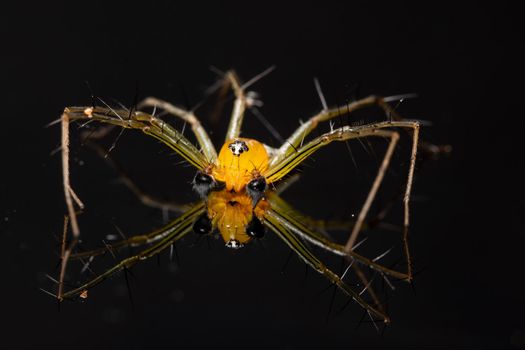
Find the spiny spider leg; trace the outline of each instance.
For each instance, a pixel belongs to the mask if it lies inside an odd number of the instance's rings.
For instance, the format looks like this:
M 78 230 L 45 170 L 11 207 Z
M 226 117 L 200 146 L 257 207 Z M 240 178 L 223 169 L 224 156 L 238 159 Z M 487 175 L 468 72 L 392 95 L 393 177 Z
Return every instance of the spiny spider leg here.
M 203 153 L 209 162 L 214 162 L 217 157 L 217 152 L 208 134 L 193 111 L 188 111 L 163 100 L 153 97 L 148 97 L 140 102 L 138 106 L 139 108 L 146 107 L 153 107 L 160 108 L 172 115 L 180 118 L 190 125 L 195 136 Z
M 365 273 L 361 270 L 360 264 L 379 272 L 383 276 L 386 274 L 396 276 L 400 279 L 406 279 L 406 275 L 397 271 L 385 267 L 372 260 L 360 255 L 354 251 L 346 252 L 344 246 L 331 241 L 326 237 L 313 230 L 311 230 L 302 223 L 303 219 L 299 221 L 294 218 L 288 210 L 283 211 L 281 207 L 275 206 L 276 200 L 276 196 L 272 196 L 270 200 L 272 204 L 272 212 L 268 214 L 283 225 L 282 226 L 288 228 L 290 232 L 295 234 L 302 239 L 333 253 L 344 257 L 348 261 L 363 285 L 368 285 L 368 280 Z M 375 291 L 369 287 L 368 292 L 373 299 L 376 306 L 384 313 L 384 310 Z M 359 265 L 354 262 L 358 262 Z
M 113 250 L 119 250 L 126 247 L 135 247 L 147 244 L 151 244 L 163 238 L 174 230 L 186 220 L 192 220 L 196 211 L 201 212 L 204 207 L 204 203 L 200 202 L 189 205 L 187 211 L 163 227 L 146 234 L 135 235 L 128 238 L 112 244 L 108 244 L 100 248 L 71 254 L 70 259 L 80 259 L 85 257 L 89 257 L 101 255 L 107 253 L 109 249 Z
M 281 187 L 277 187 L 277 191 L 269 196 L 270 201 L 273 209 L 277 210 L 282 213 L 286 213 L 287 216 L 301 222 L 305 226 L 317 232 L 322 234 L 326 238 L 330 238 L 327 231 L 341 231 L 352 230 L 357 221 L 348 219 L 318 219 L 307 215 L 294 208 L 279 196 L 274 194 L 278 194 Z M 395 232 L 402 232 L 401 228 L 389 223 L 384 223 L 378 220 L 376 215 L 371 223 L 369 219 L 363 223 L 362 228 L 364 230 L 371 228 L 380 228 Z M 391 204 L 389 201 L 386 208 L 381 211 L 383 213 L 391 209 Z M 385 217 L 381 217 L 382 220 Z
M 245 89 L 247 88 L 274 70 L 276 66 L 271 66 L 251 79 L 247 82 L 241 85 L 241 83 L 237 75 L 234 71 L 229 71 L 225 74 L 225 78 L 230 84 L 235 96 L 234 104 L 228 128 L 225 139 L 225 141 L 231 140 L 239 137 L 246 108 L 252 106 L 254 102 L 253 98 L 245 93 Z
M 224 74 L 224 80 L 228 82 L 234 92 L 235 98 L 234 104 L 226 137 L 226 141 L 239 137 L 246 108 L 250 106 L 252 101 L 250 97 L 245 94 L 245 89 L 270 72 L 276 67 L 272 66 L 256 76 L 242 86 L 237 75 L 234 71 L 229 71 Z M 139 104 L 139 108 L 145 106 L 159 107 L 163 109 L 167 112 L 182 119 L 190 124 L 195 135 L 204 154 L 210 162 L 214 161 L 217 157 L 216 151 L 208 135 L 195 115 L 192 111 L 187 111 L 179 107 L 173 105 L 163 100 L 152 97 L 148 97 Z
M 412 277 L 411 259 L 408 244 L 409 210 L 409 203 L 416 157 L 419 131 L 419 123 L 415 121 L 387 121 L 355 127 L 344 126 L 322 135 L 312 140 L 284 159 L 267 170 L 264 175 L 268 182 L 278 181 L 317 150 L 334 141 L 343 141 L 371 136 L 380 137 L 386 137 L 390 138 L 390 142 L 371 189 L 361 210 L 355 225 L 345 247 L 345 251 L 350 252 L 353 246 L 363 224 L 370 206 L 381 183 L 399 136 L 397 132 L 384 129 L 396 127 L 413 129 L 412 141 L 412 147 L 406 188 L 403 200 L 404 206 L 404 224 L 403 237 L 404 249 L 408 264 L 406 280 L 410 281 Z
M 350 231 L 355 225 L 355 220 L 328 220 L 316 219 L 299 212 L 280 197 L 278 196 L 280 188 L 288 186 L 280 183 L 275 193 L 268 197 L 271 204 L 272 209 L 287 219 L 292 223 L 285 223 L 285 226 L 295 225 L 302 232 L 298 235 L 309 241 L 317 240 L 315 244 L 324 248 L 331 245 L 331 249 L 338 249 L 338 255 L 343 255 L 345 260 L 350 262 L 345 273 L 351 267 L 356 275 L 364 286 L 368 285 L 369 281 L 366 273 L 362 270 L 361 265 L 366 265 L 374 270 L 374 266 L 370 266 L 370 262 L 375 263 L 375 260 L 370 260 L 364 261 L 358 257 L 353 257 L 344 250 L 344 246 L 335 244 L 328 231 L 338 230 L 339 231 Z M 371 287 L 366 290 L 380 310 L 384 312 L 383 306 L 374 288 Z M 381 227 L 387 230 L 393 230 L 394 225 L 382 223 L 376 215 L 371 224 L 374 227 Z M 391 202 L 388 202 L 385 208 L 380 212 L 385 213 L 391 208 Z M 379 271 L 380 275 L 389 283 L 385 271 Z M 291 177 L 292 181 L 298 179 L 298 173 Z M 368 221 L 363 224 L 362 229 L 366 231 Z M 309 235 L 311 239 L 304 238 L 304 235 Z M 294 228 L 290 230 L 294 233 Z M 354 263 L 357 261 L 361 264 Z M 402 279 L 406 278 L 405 274 Z M 397 226 L 395 231 L 398 231 Z
M 303 260 L 317 271 L 323 275 L 331 282 L 336 285 L 347 295 L 372 314 L 381 318 L 385 323 L 389 323 L 390 319 L 385 313 L 366 302 L 357 292 L 352 289 L 336 274 L 329 269 L 314 255 L 310 251 L 297 236 L 292 233 L 289 228 L 282 225 L 275 217 L 270 215 L 266 217 L 265 224 L 273 231 Z
M 300 125 L 275 153 L 274 157 L 270 160 L 270 167 L 280 162 L 296 149 L 301 147 L 306 137 L 317 127 L 320 122 L 325 122 L 337 117 L 349 114 L 363 108 L 376 105 L 382 108 L 389 119 L 399 121 L 404 120 L 395 111 L 383 98 L 376 96 L 371 96 L 355 101 L 346 105 L 328 109 L 324 108 L 321 112 L 313 116 L 307 121 Z
M 236 138 L 240 135 L 242 123 L 245 111 L 247 104 L 247 99 L 245 93 L 235 72 L 231 71 L 226 73 L 225 79 L 227 79 L 231 85 L 233 91 L 236 98 L 234 104 L 231 116 L 230 121 L 226 135 L 225 141 L 231 140 Z
M 61 145 L 62 155 L 62 166 L 64 194 L 73 238 L 66 249 L 62 249 L 61 260 L 62 265 L 61 269 L 59 293 L 58 298 L 62 300 L 61 289 L 63 283 L 67 262 L 70 255 L 77 243 L 80 233 L 75 209 L 73 201 L 75 201 L 80 208 L 83 208 L 83 204 L 73 190 L 70 182 L 69 161 L 69 126 L 71 121 L 82 120 L 90 121 L 94 120 L 107 125 L 115 125 L 123 128 L 136 129 L 161 141 L 180 155 L 187 161 L 198 169 L 204 169 L 209 164 L 204 155 L 197 150 L 183 135 L 168 124 L 153 116 L 142 112 L 136 111 L 131 112 L 123 109 L 114 109 L 109 106 L 105 107 L 66 107 L 61 117 L 62 131 L 62 141 Z M 67 231 L 64 231 L 64 241 Z
M 390 141 L 375 179 L 364 203 L 358 215 L 356 223 L 346 244 L 345 249 L 347 251 L 351 251 L 360 232 L 365 219 L 384 177 L 385 172 L 388 168 L 389 164 L 399 138 L 399 134 L 395 131 L 384 130 L 383 132 L 385 137 L 390 137 Z
M 279 211 L 274 208 L 267 213 L 267 217 L 271 218 L 274 222 L 278 222 L 283 227 L 287 228 L 292 233 L 313 244 L 333 253 L 350 259 L 354 259 L 361 264 L 369 267 L 374 270 L 404 280 L 408 278 L 407 274 L 394 270 L 390 269 L 379 264 L 370 259 L 359 254 L 352 250 L 346 251 L 344 246 L 331 241 L 321 234 L 310 229 L 297 220 L 291 217 L 287 214 Z
M 84 293 L 89 289 L 97 285 L 116 273 L 123 270 L 128 269 L 137 263 L 156 255 L 192 231 L 193 224 L 197 217 L 205 211 L 204 203 L 201 202 L 196 205 L 185 214 L 183 221 L 179 218 L 175 220 L 176 225 L 171 224 L 160 230 L 155 231 L 155 235 L 150 237 L 151 234 L 132 237 L 130 240 L 136 239 L 141 242 L 137 244 L 157 242 L 136 255 L 124 259 L 114 266 L 86 283 L 72 290 L 57 296 L 59 300 L 74 298 Z M 122 245 L 135 244 L 129 240 Z
M 102 123 L 116 125 L 125 128 L 136 129 L 161 141 L 175 151 L 191 164 L 200 169 L 205 168 L 209 163 L 205 158 L 183 135 L 168 124 L 148 114 L 141 112 L 133 112 L 130 116 L 130 118 L 125 120 L 122 116 L 127 116 L 128 111 L 109 108 L 93 107 L 70 107 L 65 109 L 62 115 L 62 157 L 64 193 L 72 228 L 73 236 L 78 238 L 79 230 L 73 203 L 74 199 L 82 209 L 81 203 L 70 185 L 69 166 L 69 122 L 76 120 L 95 120 Z

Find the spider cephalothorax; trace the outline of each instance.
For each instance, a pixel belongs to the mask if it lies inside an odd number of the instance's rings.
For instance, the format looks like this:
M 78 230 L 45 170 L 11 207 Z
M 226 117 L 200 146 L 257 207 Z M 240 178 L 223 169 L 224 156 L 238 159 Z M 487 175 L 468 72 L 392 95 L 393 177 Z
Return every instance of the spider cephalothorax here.
M 264 197 L 268 186 L 262 173 L 268 169 L 269 158 L 264 145 L 254 139 L 237 138 L 225 142 L 215 162 L 204 170 L 197 173 L 193 182 L 195 191 L 206 201 L 207 212 L 203 215 L 210 221 L 206 225 L 202 224 L 206 219 L 200 218 L 194 230 L 199 233 L 204 233 L 202 227 L 210 227 L 210 231 L 214 229 L 218 229 L 227 246 L 233 248 L 239 248 L 252 239 L 262 237 L 264 233 L 264 227 L 262 223 L 266 212 L 271 206 Z

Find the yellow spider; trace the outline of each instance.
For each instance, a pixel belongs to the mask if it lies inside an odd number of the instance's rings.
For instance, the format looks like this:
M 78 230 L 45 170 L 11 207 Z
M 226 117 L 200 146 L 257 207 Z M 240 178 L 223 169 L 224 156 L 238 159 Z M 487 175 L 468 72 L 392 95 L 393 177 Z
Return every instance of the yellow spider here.
M 62 252 L 62 264 L 57 299 L 87 298 L 88 290 L 113 274 L 157 254 L 192 232 L 202 235 L 208 235 L 218 230 L 228 248 L 238 249 L 263 236 L 267 228 L 282 240 L 303 260 L 365 309 L 371 317 L 379 318 L 388 324 L 389 318 L 380 302 L 369 303 L 356 291 L 343 281 L 344 275 L 337 275 L 315 256 L 305 243 L 312 244 L 343 257 L 359 272 L 359 266 L 368 267 L 385 277 L 389 276 L 410 282 L 412 278 L 411 260 L 407 240 L 409 224 L 409 201 L 418 145 L 419 123 L 401 118 L 389 105 L 395 98 L 386 99 L 371 96 L 340 107 L 328 109 L 319 90 L 324 109 L 305 122 L 278 148 L 272 148 L 254 139 L 240 137 L 244 113 L 253 103 L 251 96 L 245 92 L 246 84 L 242 86 L 234 72 L 224 74 L 224 80 L 233 90 L 235 97 L 232 115 L 224 142 L 218 154 L 207 133 L 193 112 L 187 111 L 155 98 L 147 98 L 138 106 L 160 108 L 182 119 L 189 124 L 199 144 L 198 149 L 178 131 L 154 115 L 137 110 L 115 109 L 108 107 L 66 107 L 62 115 L 62 148 L 63 182 L 69 220 L 73 238 L 67 247 L 65 237 L 68 224 L 66 219 Z M 197 170 L 192 185 L 201 200 L 190 205 L 181 215 L 164 227 L 148 234 L 134 236 L 105 248 L 82 253 L 72 253 L 80 235 L 74 205 L 83 206 L 70 185 L 69 170 L 69 123 L 77 120 L 98 122 L 140 131 L 159 140 L 181 156 Z M 370 137 L 389 138 L 389 144 L 367 197 L 352 227 L 347 244 L 338 244 L 296 218 L 292 208 L 280 198 L 277 190 L 282 179 L 317 150 L 331 143 Z M 410 129 L 412 138 L 411 154 L 404 197 L 404 216 L 403 245 L 408 267 L 405 273 L 380 265 L 376 259 L 370 259 L 355 252 L 354 248 L 367 214 L 382 181 L 399 138 L 398 128 Z M 108 270 L 75 289 L 64 291 L 63 280 L 68 259 L 99 255 L 110 249 L 141 245 L 148 246 L 139 253 L 123 260 Z M 386 115 L 385 121 L 359 126 L 342 126 L 304 143 L 305 139 L 319 124 L 372 105 L 381 107 Z M 357 273 L 366 286 L 367 282 L 362 273 Z

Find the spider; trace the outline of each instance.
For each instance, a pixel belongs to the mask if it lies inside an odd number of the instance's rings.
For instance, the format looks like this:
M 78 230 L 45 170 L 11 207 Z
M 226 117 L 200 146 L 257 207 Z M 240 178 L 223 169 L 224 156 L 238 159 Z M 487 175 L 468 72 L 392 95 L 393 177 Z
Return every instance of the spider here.
M 233 71 L 224 73 L 222 82 L 232 88 L 235 99 L 224 143 L 218 153 L 201 123 L 194 113 L 155 98 L 147 98 L 134 109 L 114 108 L 108 106 L 66 107 L 61 117 L 63 185 L 68 214 L 64 223 L 64 237 L 62 243 L 60 280 L 56 297 L 59 301 L 77 298 L 86 298 L 88 290 L 114 274 L 160 253 L 188 234 L 208 235 L 218 231 L 228 249 L 239 249 L 264 235 L 268 229 L 283 241 L 305 262 L 363 308 L 369 316 L 390 323 L 389 317 L 372 292 L 373 302 L 367 302 L 358 291 L 343 280 L 351 265 L 365 286 L 370 285 L 360 268 L 367 267 L 382 276 L 410 282 L 413 276 L 411 258 L 408 245 L 409 203 L 418 146 L 419 122 L 401 118 L 389 104 L 400 97 L 385 98 L 370 96 L 337 108 L 328 108 L 317 82 L 316 86 L 324 109 L 298 127 L 279 148 L 272 148 L 254 139 L 240 136 L 245 111 L 256 102 L 246 89 L 254 79 L 243 85 Z M 190 205 L 175 219 L 165 226 L 147 234 L 134 236 L 103 248 L 81 253 L 73 253 L 80 233 L 75 207 L 84 206 L 71 187 L 69 173 L 69 126 L 72 121 L 95 122 L 139 131 L 160 141 L 197 169 L 191 185 L 200 199 Z M 389 142 L 372 185 L 353 225 L 346 244 L 340 244 L 321 233 L 306 221 L 298 219 L 293 208 L 279 196 L 285 178 L 300 164 L 318 150 L 334 142 L 377 137 L 386 138 Z M 408 267 L 404 272 L 384 266 L 356 252 L 357 240 L 389 164 L 400 136 L 398 129 L 408 129 L 412 139 L 409 165 L 403 199 L 403 248 Z M 91 257 L 127 246 L 146 246 L 138 254 L 124 259 L 106 271 L 72 290 L 64 291 L 64 276 L 69 258 Z M 305 143 L 306 137 L 320 124 L 369 106 L 379 106 L 387 114 L 384 121 L 357 126 L 344 125 L 335 129 L 330 122 L 331 130 Z M 195 135 L 199 148 L 195 147 L 182 133 L 156 116 L 139 110 L 144 107 L 159 108 L 185 121 Z M 311 249 L 312 244 L 344 258 L 349 264 L 344 274 L 337 274 L 327 267 Z M 71 242 L 65 243 L 68 226 L 72 233 Z

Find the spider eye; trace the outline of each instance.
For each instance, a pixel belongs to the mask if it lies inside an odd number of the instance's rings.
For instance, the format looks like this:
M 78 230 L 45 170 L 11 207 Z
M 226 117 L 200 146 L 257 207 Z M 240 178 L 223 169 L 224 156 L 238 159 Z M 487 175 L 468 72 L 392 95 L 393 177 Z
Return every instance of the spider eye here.
M 194 191 L 198 193 L 201 198 L 205 198 L 209 193 L 214 185 L 214 179 L 209 175 L 199 171 L 195 176 L 193 182 L 193 187 Z
M 264 177 L 259 177 L 251 181 L 247 184 L 247 186 L 250 191 L 259 192 L 263 192 L 266 188 L 266 182 Z
M 193 231 L 198 234 L 200 235 L 209 234 L 212 230 L 212 224 L 206 213 L 205 213 L 199 217 L 195 222 L 193 225 Z
M 202 185 L 208 184 L 209 185 L 213 183 L 213 181 L 212 177 L 204 173 L 200 172 L 198 172 L 195 177 L 194 180 L 195 184 Z
M 248 194 L 252 199 L 252 203 L 254 207 L 259 201 L 262 197 L 266 189 L 267 185 L 265 178 L 261 176 L 261 177 L 256 178 L 251 181 L 246 185 L 246 189 Z
M 237 240 L 235 239 L 231 239 L 224 245 L 227 247 L 233 249 L 239 249 L 243 247 L 244 245 Z
M 248 225 L 246 227 L 246 234 L 251 237 L 254 238 L 261 238 L 264 236 L 265 232 L 265 227 L 259 219 L 254 215 L 252 219 Z

